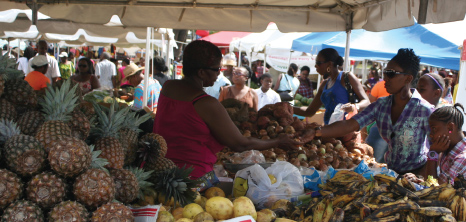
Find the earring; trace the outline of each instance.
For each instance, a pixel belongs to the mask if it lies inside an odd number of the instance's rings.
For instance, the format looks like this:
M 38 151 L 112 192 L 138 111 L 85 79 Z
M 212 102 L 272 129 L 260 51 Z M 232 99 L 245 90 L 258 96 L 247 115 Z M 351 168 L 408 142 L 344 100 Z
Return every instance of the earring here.
M 330 67 L 327 67 L 327 72 L 330 73 Z
M 450 130 L 449 133 L 450 134 L 453 132 Z

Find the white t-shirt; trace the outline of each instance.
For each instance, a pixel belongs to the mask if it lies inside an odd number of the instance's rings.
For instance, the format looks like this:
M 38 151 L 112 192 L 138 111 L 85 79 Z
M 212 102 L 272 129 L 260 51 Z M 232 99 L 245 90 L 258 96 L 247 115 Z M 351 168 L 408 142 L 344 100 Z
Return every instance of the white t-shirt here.
M 100 77 L 99 79 L 101 87 L 104 88 L 112 89 L 113 88 L 112 77 L 117 75 L 116 70 L 115 64 L 106 59 L 104 60 L 103 60 L 98 63 L 97 64 L 95 68 L 95 76 Z
M 23 71 L 23 72 L 26 76 L 28 74 L 29 64 L 28 66 L 28 61 L 26 57 L 20 57 L 17 62 L 18 64 L 18 65 L 17 69 Z
M 300 83 L 298 78 L 294 77 L 289 76 L 291 75 L 286 74 L 282 74 L 281 76 L 280 85 L 277 91 L 284 91 L 289 90 L 292 92 L 292 96 L 294 96 L 299 87 Z
M 220 92 L 221 87 L 231 85 L 231 83 L 223 74 L 223 72 L 222 72 L 218 75 L 217 79 L 213 85 L 214 86 L 209 87 L 205 87 L 204 90 L 207 94 L 217 99 L 219 98 Z
M 270 89 L 265 93 L 263 92 L 261 88 L 255 90 L 258 96 L 258 110 L 259 110 L 266 105 L 270 104 L 274 104 L 280 102 L 281 102 L 281 100 L 279 94 L 275 92 L 276 91 Z
M 61 75 L 59 71 L 58 63 L 56 59 L 46 54 L 46 55 L 48 62 L 48 68 L 46 73 L 45 74 L 45 75 L 52 83 L 52 78 L 56 78 L 61 77 Z M 32 62 L 35 57 L 34 57 L 30 59 L 28 63 L 28 71 L 26 74 L 26 75 L 34 70 L 32 67 Z

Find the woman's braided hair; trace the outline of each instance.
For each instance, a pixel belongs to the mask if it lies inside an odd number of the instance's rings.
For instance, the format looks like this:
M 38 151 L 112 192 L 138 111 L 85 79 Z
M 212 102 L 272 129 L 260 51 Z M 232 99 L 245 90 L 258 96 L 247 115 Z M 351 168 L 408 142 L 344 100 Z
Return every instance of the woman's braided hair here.
M 463 125 L 464 121 L 464 115 L 463 117 L 464 110 L 464 106 L 459 103 L 457 103 L 453 106 L 448 106 L 440 108 L 436 110 L 431 114 L 430 119 L 440 121 L 445 123 L 454 122 L 458 129 L 461 129 Z

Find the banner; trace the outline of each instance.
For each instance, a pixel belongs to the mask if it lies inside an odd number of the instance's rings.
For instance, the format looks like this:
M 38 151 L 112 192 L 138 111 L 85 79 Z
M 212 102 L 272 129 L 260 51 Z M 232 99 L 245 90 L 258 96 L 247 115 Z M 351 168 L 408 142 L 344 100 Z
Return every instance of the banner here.
M 289 56 L 277 55 L 267 55 L 267 63 L 275 69 L 281 72 L 286 72 L 290 63 L 294 63 L 298 65 L 299 69 L 304 66 L 308 66 L 311 70 L 310 73 L 313 74 L 317 73 L 314 66 L 315 66 L 315 60 L 316 59 L 311 56 L 300 56 L 292 55 L 290 60 Z

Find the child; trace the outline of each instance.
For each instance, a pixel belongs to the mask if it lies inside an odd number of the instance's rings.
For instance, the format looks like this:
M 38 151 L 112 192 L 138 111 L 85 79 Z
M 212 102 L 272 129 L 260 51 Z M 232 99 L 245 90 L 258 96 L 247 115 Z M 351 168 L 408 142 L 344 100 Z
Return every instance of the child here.
M 445 106 L 442 96 L 445 85 L 444 79 L 439 75 L 434 73 L 427 73 L 420 77 L 416 88 L 423 98 L 430 103 L 438 108 Z
M 266 73 L 260 77 L 260 80 L 261 88 L 257 89 L 255 89 L 256 93 L 258 96 L 258 110 L 259 110 L 264 106 L 270 104 L 274 104 L 282 101 L 281 100 L 279 94 L 274 91 L 269 89 L 272 87 L 272 77 L 270 74 Z
M 427 179 L 427 175 L 433 175 L 434 177 L 439 179 L 439 183 L 444 183 L 448 182 L 452 184 L 457 175 L 461 174 L 466 175 L 466 139 L 461 129 L 464 122 L 464 116 L 463 118 L 464 109 L 461 104 L 458 103 L 453 106 L 442 107 L 433 112 L 429 118 L 430 133 L 430 137 L 432 141 L 428 155 L 428 160 L 425 168 L 426 170 L 423 176 Z M 437 165 L 439 168 L 439 172 L 437 172 Z

